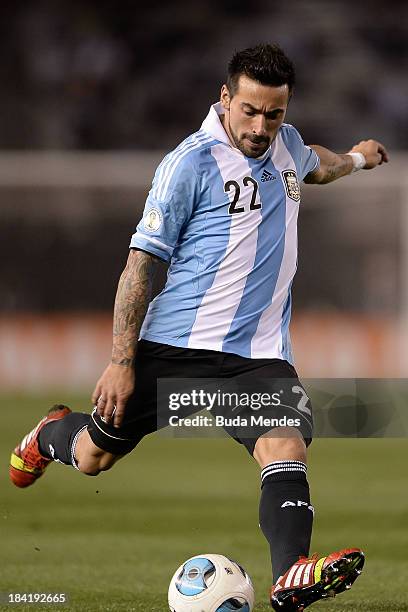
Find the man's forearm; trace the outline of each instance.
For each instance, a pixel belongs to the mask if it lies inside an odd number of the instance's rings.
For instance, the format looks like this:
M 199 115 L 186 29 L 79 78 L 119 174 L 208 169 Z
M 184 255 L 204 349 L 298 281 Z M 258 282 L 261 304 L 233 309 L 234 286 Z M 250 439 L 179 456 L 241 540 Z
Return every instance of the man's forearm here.
M 353 169 L 353 161 L 351 156 L 346 154 L 338 154 L 318 145 L 311 145 L 311 148 L 316 152 L 319 157 L 321 162 L 320 167 L 316 172 L 313 172 L 306 176 L 304 180 L 305 183 L 314 183 L 323 184 L 331 182 L 337 179 L 350 174 Z
M 134 361 L 139 333 L 151 299 L 153 275 L 157 260 L 152 256 L 142 251 L 130 250 L 127 264 L 120 278 L 116 295 L 114 310 L 112 363 L 128 367 Z

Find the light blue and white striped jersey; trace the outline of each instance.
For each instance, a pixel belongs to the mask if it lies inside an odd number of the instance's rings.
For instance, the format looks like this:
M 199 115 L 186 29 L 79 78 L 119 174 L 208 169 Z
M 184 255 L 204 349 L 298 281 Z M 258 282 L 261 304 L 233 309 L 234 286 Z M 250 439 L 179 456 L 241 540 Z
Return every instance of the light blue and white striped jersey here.
M 232 146 L 219 118 L 222 106 L 218 103 L 211 108 L 200 130 L 186 139 L 162 161 L 157 170 L 147 200 L 143 216 L 129 246 L 147 251 L 170 263 L 166 286 L 151 303 L 139 336 L 144 339 L 180 347 L 207 349 L 232 353 L 251 358 L 281 358 L 293 363 L 289 333 L 291 306 L 291 286 L 297 265 L 297 220 L 300 197 L 299 181 L 318 166 L 319 160 L 315 152 L 304 144 L 297 130 L 291 125 L 283 124 L 267 152 L 259 158 L 249 158 Z

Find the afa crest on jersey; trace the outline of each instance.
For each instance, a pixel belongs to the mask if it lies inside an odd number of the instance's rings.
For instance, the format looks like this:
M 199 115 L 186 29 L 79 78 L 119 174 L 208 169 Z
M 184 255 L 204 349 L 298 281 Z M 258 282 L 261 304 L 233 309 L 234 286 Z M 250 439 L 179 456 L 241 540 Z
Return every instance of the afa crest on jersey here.
M 284 181 L 286 192 L 289 198 L 296 202 L 300 202 L 300 188 L 296 172 L 293 170 L 283 170 L 282 174 Z

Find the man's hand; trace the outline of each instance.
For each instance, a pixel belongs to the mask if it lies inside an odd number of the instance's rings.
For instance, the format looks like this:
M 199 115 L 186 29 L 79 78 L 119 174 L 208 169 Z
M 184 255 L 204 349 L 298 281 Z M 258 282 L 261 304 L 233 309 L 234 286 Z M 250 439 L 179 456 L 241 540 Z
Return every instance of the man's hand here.
M 366 164 L 362 169 L 371 169 L 377 166 L 382 164 L 383 162 L 387 163 L 389 160 L 389 156 L 387 151 L 384 145 L 377 141 L 373 140 L 368 140 L 366 141 L 362 141 L 351 149 L 350 152 L 359 152 L 363 154 L 366 160 Z
M 133 366 L 124 366 L 110 363 L 98 381 L 92 395 L 92 402 L 97 408 L 97 412 L 102 419 L 109 423 L 113 417 L 113 423 L 114 427 L 120 427 L 124 415 L 126 403 L 134 389 L 135 374 Z
M 363 155 L 366 162 L 363 168 L 368 170 L 376 167 L 384 162 L 388 162 L 389 158 L 388 153 L 382 144 L 374 140 L 362 141 L 351 149 L 348 154 L 338 154 L 327 149 L 319 145 L 309 145 L 317 154 L 320 160 L 320 164 L 317 169 L 305 176 L 304 182 L 314 184 L 324 184 L 332 182 L 344 176 L 350 175 L 353 171 L 354 165 L 354 160 L 350 153 L 359 153 Z M 365 160 L 361 159 L 362 164 Z

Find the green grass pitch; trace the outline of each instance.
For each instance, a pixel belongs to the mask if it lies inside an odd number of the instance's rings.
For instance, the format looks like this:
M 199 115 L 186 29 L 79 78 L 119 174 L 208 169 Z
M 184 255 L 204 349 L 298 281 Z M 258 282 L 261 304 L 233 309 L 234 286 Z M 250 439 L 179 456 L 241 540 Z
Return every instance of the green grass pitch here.
M 270 585 L 270 565 L 266 543 L 258 526 L 259 469 L 244 449 L 229 439 L 173 440 L 155 435 L 145 439 L 135 451 L 108 472 L 96 478 L 86 477 L 65 466 L 51 465 L 46 476 L 28 490 L 17 490 L 8 481 L 9 451 L 42 415 L 49 398 L 2 397 L 0 497 L 0 592 L 66 592 L 70 597 L 68 605 L 0 606 L 1 610 L 55 610 L 131 612 L 165 612 L 167 608 L 167 588 L 170 577 L 180 563 L 189 556 L 205 552 L 220 552 L 238 560 L 253 577 L 257 601 L 256 612 L 269 610 L 267 592 Z M 316 512 L 312 551 L 327 553 L 346 546 L 361 546 L 367 554 L 366 569 L 350 592 L 314 605 L 310 609 L 331 612 L 397 612 L 408 611 L 408 492 L 406 472 L 408 444 L 406 439 L 384 440 L 315 440 L 310 450 L 309 478 Z M 51 399 L 70 403 L 74 409 L 88 410 L 89 400 L 60 395 Z

